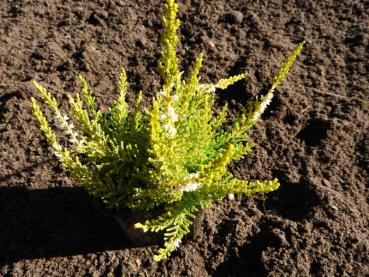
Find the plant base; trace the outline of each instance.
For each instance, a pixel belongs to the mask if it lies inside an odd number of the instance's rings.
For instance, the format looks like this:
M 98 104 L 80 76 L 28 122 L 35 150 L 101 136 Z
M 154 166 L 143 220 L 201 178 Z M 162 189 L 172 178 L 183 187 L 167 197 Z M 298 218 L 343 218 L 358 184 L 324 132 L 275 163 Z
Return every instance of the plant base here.
M 106 216 L 110 217 L 114 219 L 131 242 L 135 247 L 139 247 L 157 245 L 163 243 L 163 232 L 147 232 L 145 233 L 135 228 L 134 224 L 138 222 L 144 222 L 148 219 L 154 218 L 158 216 L 162 213 L 162 210 L 157 210 L 150 212 L 150 216 L 149 216 L 143 212 L 134 212 L 127 210 L 115 212 L 112 210 L 105 208 L 101 201 L 95 200 L 94 202 L 95 206 L 100 213 Z M 193 224 L 191 227 L 191 231 L 188 237 L 193 240 L 197 240 L 201 234 L 201 229 L 205 211 L 205 209 L 199 210 Z

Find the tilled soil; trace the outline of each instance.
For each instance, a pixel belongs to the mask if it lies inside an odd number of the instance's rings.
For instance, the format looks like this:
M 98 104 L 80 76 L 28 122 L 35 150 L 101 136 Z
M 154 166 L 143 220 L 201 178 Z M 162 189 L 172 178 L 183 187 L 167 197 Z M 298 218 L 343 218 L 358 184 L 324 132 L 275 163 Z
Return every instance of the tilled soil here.
M 254 153 L 230 168 L 238 178 L 263 179 L 278 177 L 283 186 L 271 194 L 220 202 L 206 212 L 200 241 L 186 241 L 168 260 L 158 263 L 151 261 L 155 247 L 133 248 L 113 221 L 97 212 L 91 198 L 70 179 L 57 163 L 39 129 L 30 109 L 30 97 L 37 94 L 30 80 L 37 80 L 53 91 L 65 110 L 67 94 L 78 90 L 77 74 L 83 74 L 95 90 L 99 106 L 104 110 L 117 96 L 116 81 L 121 67 L 127 68 L 130 84 L 130 101 L 136 92 L 143 89 L 146 101 L 160 85 L 155 66 L 160 53 L 158 47 L 162 1 L 104 0 L 83 1 L 63 0 L 2 0 L 0 6 L 0 276 L 343 276 L 364 276 L 369 274 L 368 182 L 369 168 L 369 1 L 338 1 L 332 0 L 250 1 L 242 0 L 180 1 L 181 41 L 179 52 L 184 68 L 190 65 L 197 53 L 204 52 L 205 62 L 201 75 L 204 82 L 214 81 L 225 76 L 246 71 L 250 73 L 248 79 L 224 92 L 217 92 L 219 103 L 229 102 L 234 111 L 244 107 L 250 98 L 266 91 L 278 66 L 298 42 L 305 39 L 307 43 L 291 74 L 279 89 L 262 122 L 250 133 L 256 145 Z M 47 116 L 52 122 L 52 114 L 48 111 Z

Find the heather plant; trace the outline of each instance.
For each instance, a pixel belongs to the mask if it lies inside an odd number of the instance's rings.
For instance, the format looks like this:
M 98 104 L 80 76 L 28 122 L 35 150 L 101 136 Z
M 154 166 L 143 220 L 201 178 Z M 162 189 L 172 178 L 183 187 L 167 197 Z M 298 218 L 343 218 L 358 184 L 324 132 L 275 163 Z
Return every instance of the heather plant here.
M 246 73 L 219 80 L 214 84 L 205 84 L 200 82 L 199 72 L 203 61 L 203 54 L 199 55 L 187 77 L 180 71 L 176 48 L 178 40 L 177 31 L 181 24 L 177 18 L 178 6 L 174 0 L 167 0 L 162 20 L 164 28 L 161 38 L 161 57 L 158 63 L 158 70 L 163 82 L 161 88 L 152 99 L 150 107 L 142 107 L 142 92 L 137 94 L 134 106 L 130 108 L 126 102 L 127 86 L 127 77 L 124 70 L 120 73 L 119 84 L 119 97 L 105 114 L 96 109 L 95 98 L 85 79 L 81 75 L 82 92 L 69 96 L 70 113 L 68 116 L 59 109 L 57 101 L 49 91 L 39 84 L 34 82 L 41 98 L 53 111 L 60 128 L 69 138 L 69 142 L 62 145 L 43 114 L 36 100 L 32 97 L 32 107 L 41 129 L 59 161 L 72 177 L 92 195 L 101 199 L 111 209 L 129 209 L 133 212 L 148 212 L 156 210 L 163 210 L 159 216 L 144 222 L 136 222 L 135 227 L 145 232 L 164 232 L 164 244 L 153 258 L 157 261 L 167 258 L 179 245 L 184 235 L 188 234 L 198 211 L 213 204 L 214 200 L 221 200 L 229 194 L 241 194 L 248 195 L 271 192 L 279 187 L 278 179 L 249 181 L 237 179 L 227 169 L 227 165 L 244 158 L 252 149 L 254 144 L 249 141 L 248 133 L 257 122 L 272 99 L 275 88 L 283 81 L 304 43 L 299 44 L 279 69 L 270 88 L 266 94 L 249 102 L 247 112 L 240 112 L 232 124 L 226 124 L 228 108 L 226 104 L 218 114 L 213 111 L 216 89 L 222 90 L 246 77 Z

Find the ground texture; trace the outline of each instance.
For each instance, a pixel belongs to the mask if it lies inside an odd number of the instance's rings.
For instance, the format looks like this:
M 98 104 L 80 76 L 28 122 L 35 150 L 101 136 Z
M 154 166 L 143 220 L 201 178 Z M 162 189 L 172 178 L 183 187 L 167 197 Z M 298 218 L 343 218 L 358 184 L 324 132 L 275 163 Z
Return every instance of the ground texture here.
M 246 105 L 247 99 L 265 91 L 278 66 L 297 43 L 304 39 L 308 42 L 290 76 L 278 90 L 271 106 L 251 136 L 256 145 L 254 154 L 230 168 L 238 178 L 250 179 L 278 177 L 282 185 L 279 190 L 268 195 L 218 203 L 213 209 L 206 212 L 201 238 L 198 242 L 188 241 L 168 260 L 157 264 L 152 261 L 154 248 L 133 248 L 113 221 L 101 215 L 93 208 L 92 199 L 71 180 L 58 164 L 41 135 L 30 109 L 30 97 L 37 94 L 30 80 L 36 80 L 47 86 L 66 107 L 66 94 L 78 90 L 76 78 L 78 73 L 83 74 L 94 88 L 99 106 L 105 109 L 117 96 L 116 81 L 121 67 L 126 67 L 129 77 L 132 95 L 142 88 L 147 100 L 159 85 L 154 63 L 159 56 L 159 38 L 161 1 L 127 0 L 95 0 L 91 1 L 55 0 L 2 0 L 0 7 L 0 276 L 364 276 L 369 274 L 368 182 L 369 172 L 369 28 L 369 1 L 303 0 L 280 1 L 214 0 L 180 0 L 181 38 L 179 52 L 183 66 L 188 66 L 200 51 L 207 57 L 201 74 L 204 81 L 215 81 L 230 74 L 249 72 L 250 78 L 224 92 L 218 92 L 219 103 L 229 102 L 234 111 Z

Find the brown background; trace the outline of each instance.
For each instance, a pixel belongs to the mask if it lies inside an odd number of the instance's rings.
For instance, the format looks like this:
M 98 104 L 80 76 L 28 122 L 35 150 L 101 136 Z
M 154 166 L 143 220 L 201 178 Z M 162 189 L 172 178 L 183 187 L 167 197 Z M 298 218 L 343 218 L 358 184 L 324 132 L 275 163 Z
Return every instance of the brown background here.
M 167 261 L 157 264 L 152 261 L 153 248 L 132 248 L 113 221 L 100 215 L 93 207 L 91 199 L 69 179 L 49 151 L 48 145 L 42 137 L 30 109 L 30 99 L 36 92 L 30 81 L 37 80 L 54 92 L 64 110 L 66 106 L 66 94 L 78 90 L 76 74 L 82 73 L 96 91 L 98 105 L 104 110 L 117 97 L 116 82 L 121 67 L 125 67 L 130 78 L 130 102 L 135 92 L 142 88 L 147 101 L 159 84 L 154 62 L 159 58 L 160 1 L 120 1 L 2 0 L 0 7 L 0 276 L 163 276 L 363 276 L 368 273 L 369 256 L 368 235 L 369 112 L 368 51 L 369 36 L 368 1 L 305 0 L 287 1 L 248 1 L 244 0 L 180 1 L 181 35 L 180 57 L 184 68 L 192 62 L 197 53 L 204 52 L 205 62 L 201 75 L 204 82 L 215 81 L 230 74 L 249 72 L 251 77 L 225 92 L 217 92 L 219 103 L 229 102 L 234 111 L 247 104 L 247 99 L 265 91 L 278 66 L 298 42 L 305 38 L 307 43 L 290 76 L 276 92 L 276 96 L 260 124 L 252 131 L 251 136 L 256 145 L 254 153 L 230 168 L 238 178 L 250 179 L 279 177 L 282 187 L 269 195 L 240 199 L 217 204 L 207 213 L 200 242 L 187 242 Z M 47 110 L 47 117 L 52 121 L 52 114 Z

